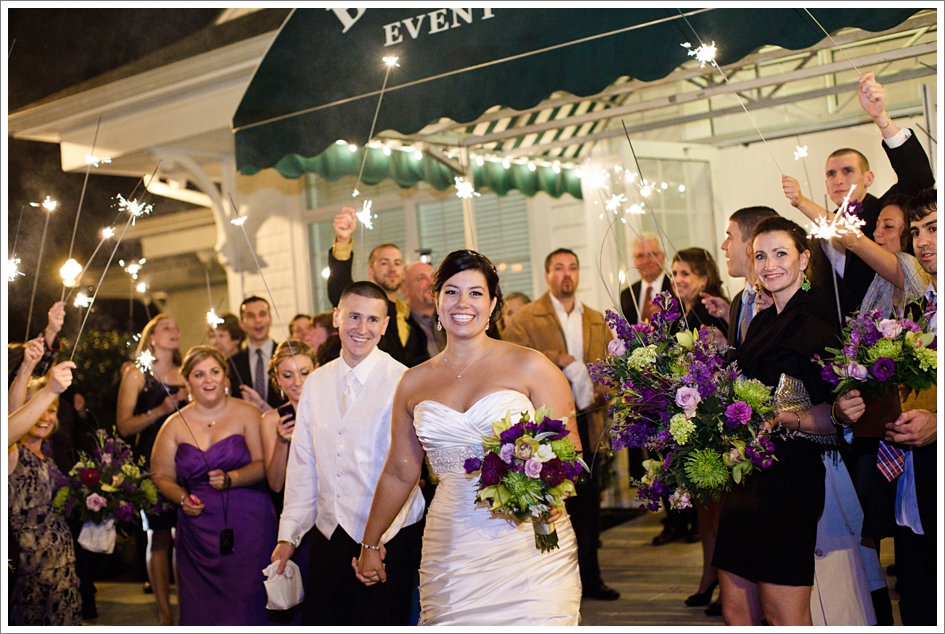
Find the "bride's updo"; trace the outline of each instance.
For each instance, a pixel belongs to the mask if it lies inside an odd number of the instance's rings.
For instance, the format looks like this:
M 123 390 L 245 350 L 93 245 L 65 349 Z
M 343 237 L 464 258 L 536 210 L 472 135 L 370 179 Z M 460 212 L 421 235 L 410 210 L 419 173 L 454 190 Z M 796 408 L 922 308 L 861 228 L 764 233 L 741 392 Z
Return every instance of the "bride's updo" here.
M 497 299 L 495 307 L 490 316 L 490 325 L 494 327 L 500 315 L 503 304 L 503 297 L 499 282 L 499 276 L 494 266 L 487 257 L 475 251 L 469 250 L 459 250 L 451 253 L 443 260 L 435 274 L 431 290 L 436 299 L 445 283 L 456 274 L 468 270 L 478 270 L 485 278 L 490 299 Z

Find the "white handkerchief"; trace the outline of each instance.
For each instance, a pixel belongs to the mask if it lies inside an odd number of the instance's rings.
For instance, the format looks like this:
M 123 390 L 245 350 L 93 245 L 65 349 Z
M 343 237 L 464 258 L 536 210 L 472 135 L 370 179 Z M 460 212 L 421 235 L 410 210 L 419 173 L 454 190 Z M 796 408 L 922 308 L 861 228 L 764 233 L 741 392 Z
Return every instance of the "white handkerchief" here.
M 573 397 L 578 410 L 588 409 L 594 400 L 594 387 L 588 371 L 587 365 L 580 361 L 576 360 L 563 369 L 563 371 L 571 386 Z
M 302 602 L 304 595 L 304 590 L 300 569 L 293 561 L 288 560 L 283 574 L 277 574 L 278 562 L 274 562 L 261 572 L 268 578 L 264 582 L 268 597 L 267 610 L 286 610 Z
M 84 523 L 81 530 L 77 541 L 85 550 L 95 553 L 111 554 L 114 550 L 116 539 L 116 535 L 115 522 L 114 518 L 108 518 L 101 524 L 89 522 Z

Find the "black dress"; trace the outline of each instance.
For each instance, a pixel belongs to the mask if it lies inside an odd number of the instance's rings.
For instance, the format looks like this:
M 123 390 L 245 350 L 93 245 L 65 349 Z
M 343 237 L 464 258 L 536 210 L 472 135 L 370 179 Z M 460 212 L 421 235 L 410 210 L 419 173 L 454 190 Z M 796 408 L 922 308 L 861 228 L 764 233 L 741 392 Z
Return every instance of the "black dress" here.
M 776 461 L 767 469 L 753 472 L 742 485 L 734 485 L 723 499 L 715 551 L 712 564 L 716 567 L 752 581 L 792 586 L 813 586 L 814 556 L 818 520 L 823 510 L 825 494 L 823 456 L 824 446 L 803 438 L 780 439 L 774 438 Z M 824 356 L 824 347 L 838 345 L 835 314 L 830 314 L 833 304 L 814 292 L 798 291 L 779 315 L 773 306 L 759 313 L 750 324 L 745 341 L 735 354 L 741 373 L 774 388 L 783 373 L 802 381 L 814 405 L 834 400 L 829 387 L 820 377 L 820 367 L 810 359 L 816 354 Z
M 168 394 L 168 389 L 173 395 L 184 386 L 165 386 L 150 374 L 145 374 L 145 384 L 138 396 L 133 415 L 140 415 L 160 406 Z M 156 419 L 147 427 L 138 433 L 134 445 L 135 456 L 145 456 L 144 471 L 149 471 L 151 454 L 158 433 L 170 414 Z M 147 514 L 149 527 L 153 530 L 172 529 L 176 524 L 176 509 L 159 515 Z

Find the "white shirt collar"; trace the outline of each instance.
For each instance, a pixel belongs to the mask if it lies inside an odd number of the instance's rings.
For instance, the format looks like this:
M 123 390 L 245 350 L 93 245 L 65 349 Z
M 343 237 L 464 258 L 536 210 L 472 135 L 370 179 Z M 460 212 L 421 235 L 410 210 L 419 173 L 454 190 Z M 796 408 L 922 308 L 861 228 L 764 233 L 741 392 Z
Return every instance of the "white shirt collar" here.
M 565 309 L 563 305 L 560 301 L 556 299 L 554 295 L 549 292 L 549 297 L 556 312 L 568 314 Z M 583 315 L 583 306 L 581 302 L 575 298 L 574 310 L 576 310 L 579 315 Z
M 643 297 L 645 297 L 647 287 L 653 287 L 652 297 L 654 297 L 662 291 L 662 288 L 665 277 L 665 273 L 661 272 L 657 278 L 652 282 L 647 282 L 641 278 L 641 302 Z
M 261 346 L 257 346 L 249 341 L 248 346 L 247 346 L 251 359 L 255 357 L 256 349 L 261 350 L 265 358 L 270 358 L 273 350 L 272 341 L 271 339 L 267 339 Z
M 348 371 L 351 370 L 359 382 L 361 386 L 365 385 L 371 373 L 380 361 L 382 352 L 376 346 L 369 355 L 354 367 L 350 367 L 345 361 L 343 351 L 339 358 L 340 362 L 339 364 L 341 381 L 343 382 Z

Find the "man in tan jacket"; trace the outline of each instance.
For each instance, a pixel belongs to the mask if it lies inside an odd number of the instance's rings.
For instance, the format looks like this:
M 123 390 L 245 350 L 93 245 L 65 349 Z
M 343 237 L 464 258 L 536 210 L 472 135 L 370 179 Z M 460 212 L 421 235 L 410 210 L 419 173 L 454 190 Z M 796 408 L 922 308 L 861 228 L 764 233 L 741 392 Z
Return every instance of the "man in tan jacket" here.
M 601 450 L 606 448 L 604 429 L 606 389 L 591 382 L 587 365 L 607 356 L 607 345 L 613 336 L 601 313 L 585 306 L 576 299 L 580 270 L 577 254 L 568 249 L 557 249 L 547 256 L 545 262 L 545 275 L 548 291 L 535 301 L 526 305 L 514 314 L 503 332 L 503 339 L 540 351 L 561 369 L 571 385 L 577 411 L 577 423 L 586 461 L 593 472 L 577 485 L 577 495 L 566 502 L 578 542 L 578 555 L 584 597 L 605 600 L 617 600 L 619 593 L 605 585 L 601 578 L 597 553 L 600 529 L 600 495 L 598 466 L 603 464 Z

